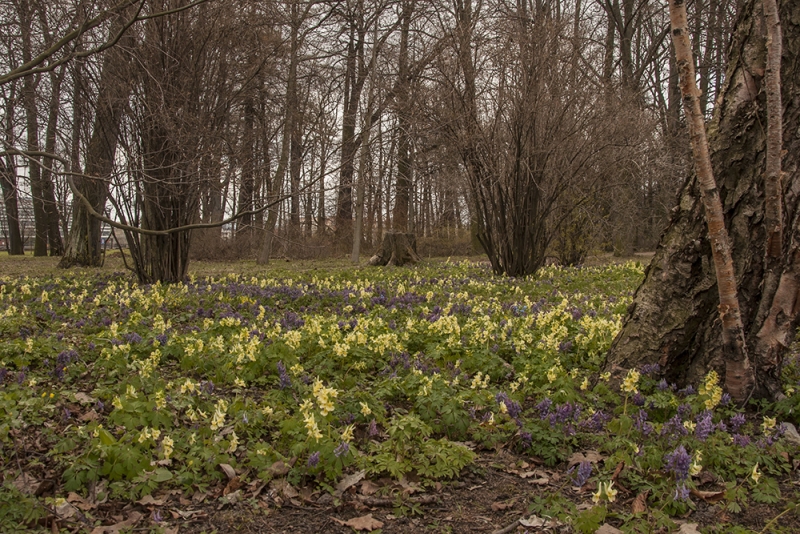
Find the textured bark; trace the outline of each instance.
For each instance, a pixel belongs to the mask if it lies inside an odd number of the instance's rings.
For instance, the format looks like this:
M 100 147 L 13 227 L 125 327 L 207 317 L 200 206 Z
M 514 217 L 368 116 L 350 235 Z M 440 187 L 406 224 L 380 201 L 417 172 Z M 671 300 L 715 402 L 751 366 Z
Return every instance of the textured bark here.
M 113 169 L 120 123 L 130 91 L 129 58 L 128 50 L 133 45 L 133 38 L 130 33 L 125 33 L 115 47 L 108 51 L 103 63 L 100 80 L 93 128 L 86 155 L 84 176 L 76 176 L 74 180 L 76 188 L 89 201 L 96 212 L 104 213 L 107 196 L 107 182 Z M 62 269 L 74 266 L 97 267 L 102 265 L 101 222 L 93 217 L 80 200 L 73 199 L 72 224 L 64 254 L 59 264 Z M 119 16 L 111 26 L 110 35 L 114 35 L 121 29 L 123 21 Z
M 16 182 L 16 176 L 12 168 L 6 165 L 5 161 L 0 158 L 0 185 L 2 189 L 6 216 L 6 220 L 9 231 L 7 249 L 10 255 L 24 255 L 24 248 L 20 230 L 18 210 L 18 200 Z
M 738 402 L 742 402 L 747 398 L 754 381 L 746 348 L 729 237 L 726 227 L 721 203 L 711 164 L 703 114 L 701 110 L 688 31 L 687 18 L 684 0 L 669 0 L 673 40 L 685 110 L 694 160 L 695 171 L 700 188 L 711 248 L 720 304 L 719 311 L 722 327 L 722 357 L 725 363 L 725 384 L 731 395 Z
M 421 259 L 417 253 L 416 238 L 413 234 L 409 234 L 400 232 L 387 232 L 384 236 L 381 246 L 374 256 L 370 257 L 369 264 L 375 266 L 399 266 L 418 263 Z
M 800 179 L 797 168 L 800 157 L 800 69 L 798 65 L 800 50 L 800 3 L 784 0 L 781 7 L 781 19 L 784 23 L 783 47 L 784 153 L 783 165 L 787 179 L 782 185 L 785 202 L 784 225 L 792 233 L 783 245 L 781 283 L 774 292 L 763 286 L 765 270 L 764 263 L 767 232 L 764 216 L 764 172 L 766 149 L 766 96 L 762 84 L 766 66 L 766 49 L 763 31 L 756 14 L 757 1 L 746 2 L 733 37 L 725 85 L 709 131 L 710 152 L 729 234 L 746 341 L 756 371 L 757 395 L 778 395 L 781 358 L 798 324 L 798 295 L 800 266 L 798 208 Z M 709 240 L 706 235 L 697 177 L 691 174 L 681 189 L 672 216 L 618 336 L 607 358 L 606 369 L 616 371 L 647 363 L 660 363 L 667 379 L 681 383 L 696 383 L 710 368 L 724 373 L 721 330 L 717 309 L 719 302 Z

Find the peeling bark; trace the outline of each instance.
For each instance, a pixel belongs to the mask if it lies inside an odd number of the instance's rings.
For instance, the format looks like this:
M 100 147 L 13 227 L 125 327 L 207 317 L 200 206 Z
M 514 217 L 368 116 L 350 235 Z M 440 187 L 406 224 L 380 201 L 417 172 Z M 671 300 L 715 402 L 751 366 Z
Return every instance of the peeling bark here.
M 800 66 L 800 3 L 783 0 L 780 13 L 783 24 L 782 78 L 784 151 L 783 166 L 785 179 L 782 184 L 784 200 L 783 223 L 788 233 L 782 247 L 780 282 L 774 290 L 764 285 L 767 230 L 765 219 L 766 95 L 763 83 L 766 67 L 765 33 L 757 15 L 758 0 L 750 0 L 744 5 L 730 51 L 730 61 L 715 118 L 708 129 L 710 153 L 729 234 L 746 343 L 756 371 L 756 396 L 778 396 L 781 361 L 786 345 L 792 341 L 797 326 L 800 279 L 800 194 L 800 176 L 797 171 L 800 160 Z M 711 368 L 724 373 L 716 278 L 711 258 L 711 246 L 706 235 L 697 177 L 692 173 L 681 188 L 672 216 L 627 316 L 607 358 L 606 370 L 617 371 L 648 363 L 660 363 L 665 377 L 680 384 L 695 383 Z

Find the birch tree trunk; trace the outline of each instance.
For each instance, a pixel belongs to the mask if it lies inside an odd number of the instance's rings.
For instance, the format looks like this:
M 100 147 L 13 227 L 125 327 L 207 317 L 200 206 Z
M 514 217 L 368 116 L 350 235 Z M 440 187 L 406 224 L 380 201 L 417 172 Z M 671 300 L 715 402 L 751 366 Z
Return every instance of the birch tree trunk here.
M 766 39 L 757 17 L 761 0 L 750 0 L 744 4 L 733 38 L 726 78 L 714 119 L 708 128 L 710 153 L 726 225 L 730 234 L 732 258 L 747 349 L 756 374 L 756 396 L 780 396 L 780 370 L 783 355 L 797 328 L 800 299 L 800 176 L 797 171 L 800 160 L 800 97 L 800 2 L 782 0 L 779 19 L 783 22 L 782 78 L 784 150 L 783 165 L 787 179 L 781 184 L 784 200 L 783 225 L 787 230 L 780 254 L 780 283 L 773 289 L 765 286 L 765 249 L 769 232 L 765 218 L 766 108 L 766 92 L 762 82 L 766 67 Z M 622 327 L 607 358 L 606 369 L 615 372 L 648 363 L 660 363 L 664 377 L 679 384 L 696 383 L 710 368 L 724 373 L 722 328 L 717 310 L 720 305 L 711 244 L 707 236 L 698 176 L 691 174 L 682 186 L 671 218 Z

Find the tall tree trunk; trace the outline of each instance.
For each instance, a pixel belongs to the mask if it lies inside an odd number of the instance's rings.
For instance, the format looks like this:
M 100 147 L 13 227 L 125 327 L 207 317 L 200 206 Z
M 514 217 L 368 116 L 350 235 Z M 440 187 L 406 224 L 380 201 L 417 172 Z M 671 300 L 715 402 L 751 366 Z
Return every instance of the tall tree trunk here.
M 74 177 L 75 188 L 91 205 L 96 212 L 104 213 L 107 196 L 107 186 L 114 164 L 120 125 L 130 92 L 129 51 L 134 42 L 131 32 L 126 32 L 117 44 L 106 52 L 101 71 L 93 129 L 86 153 L 84 176 Z M 101 222 L 93 217 L 80 199 L 74 198 L 72 212 L 72 224 L 66 248 L 58 267 L 67 268 L 74 266 L 97 267 L 102 265 Z M 109 35 L 114 36 L 121 30 L 125 15 L 123 12 L 111 25 Z
M 24 250 L 19 223 L 18 200 L 16 182 L 16 177 L 13 167 L 7 165 L 4 160 L 0 157 L 0 185 L 2 188 L 5 211 L 6 221 L 8 229 L 8 241 L 7 248 L 9 255 L 24 255 Z
M 48 230 L 48 242 L 51 256 L 62 256 L 64 249 L 59 226 L 59 219 L 58 206 L 55 199 L 52 167 L 55 161 L 51 158 L 44 157 L 41 177 L 43 198 Z M 56 136 L 59 117 L 61 90 L 63 80 L 66 70 L 62 68 L 57 72 L 51 72 L 51 96 L 48 108 L 48 119 L 45 136 L 45 152 L 53 154 L 56 149 Z
M 398 82 L 401 86 L 398 95 L 398 145 L 397 172 L 395 190 L 395 201 L 393 217 L 393 230 L 404 233 L 409 232 L 409 215 L 411 184 L 412 177 L 411 126 L 410 114 L 411 110 L 411 90 L 408 72 L 409 38 L 410 24 L 415 5 L 415 0 L 405 0 L 402 4 L 402 14 L 399 56 Z
M 694 159 L 695 171 L 699 183 L 708 229 L 708 237 L 710 241 L 720 303 L 719 309 L 722 327 L 722 358 L 726 369 L 725 384 L 733 398 L 740 403 L 747 398 L 754 381 L 746 349 L 729 236 L 726 227 L 721 203 L 711 164 L 705 127 L 704 115 L 701 109 L 695 75 L 684 0 L 669 0 L 674 47 L 681 81 L 681 87 Z
M 9 241 L 7 249 L 10 255 L 24 255 L 24 245 L 20 228 L 20 224 L 18 204 L 17 177 L 16 177 L 14 157 L 9 155 L 4 160 L 0 158 L 0 184 L 2 188 L 7 224 L 9 231 L 8 237 Z M 14 137 L 14 124 L 16 92 L 16 82 L 11 82 L 9 93 L 6 103 L 4 131 L 6 144 L 12 145 Z
M 47 237 L 48 227 L 44 201 L 44 188 L 42 182 L 40 160 L 40 156 L 32 156 L 27 159 L 34 216 L 35 237 L 34 244 L 34 256 L 47 256 Z M 26 146 L 28 151 L 40 151 L 41 147 L 39 143 L 39 125 L 37 103 L 38 78 L 31 73 L 23 78 L 22 96 L 22 106 L 25 112 L 26 120 Z M 24 64 L 32 60 L 33 6 L 24 1 L 20 6 L 19 12 L 22 43 L 22 55 Z
M 764 216 L 764 172 L 766 155 L 766 96 L 761 78 L 753 75 L 766 69 L 766 49 L 757 12 L 759 0 L 746 1 L 733 36 L 728 70 L 713 123 L 709 127 L 709 145 L 731 244 L 746 344 L 756 372 L 757 395 L 779 396 L 781 359 L 797 328 L 800 289 L 800 197 L 796 192 L 800 182 L 800 137 L 795 135 L 800 125 L 800 15 L 800 3 L 788 0 L 781 1 L 780 16 L 783 27 L 782 79 L 784 148 L 783 166 L 788 178 L 782 185 L 784 200 L 783 222 L 788 231 L 781 252 L 781 279 L 775 291 L 764 286 L 765 254 L 768 232 Z M 683 186 L 669 223 L 622 327 L 607 358 L 606 369 L 616 371 L 647 363 L 660 363 L 667 378 L 680 383 L 696 383 L 710 368 L 724 373 L 717 281 L 711 259 L 711 244 L 707 238 L 697 176 L 690 175 Z

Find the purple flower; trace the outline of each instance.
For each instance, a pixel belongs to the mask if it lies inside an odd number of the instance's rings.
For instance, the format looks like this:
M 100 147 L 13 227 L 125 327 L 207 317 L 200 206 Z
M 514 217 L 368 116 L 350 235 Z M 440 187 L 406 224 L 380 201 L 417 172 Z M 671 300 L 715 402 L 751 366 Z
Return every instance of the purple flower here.
M 308 467 L 316 467 L 319 462 L 320 458 L 320 452 L 316 451 L 309 456 L 307 463 Z
M 642 409 L 633 417 L 634 428 L 641 433 L 646 436 L 652 432 L 653 428 L 652 424 L 647 421 L 648 417 L 646 410 Z
M 726 392 L 721 396 L 720 403 L 721 406 L 726 406 L 731 403 L 731 396 Z
M 520 432 L 520 437 L 523 443 L 525 444 L 526 448 L 529 448 L 532 444 L 532 434 L 528 432 Z
M 667 384 L 666 380 L 662 378 L 657 385 L 657 387 L 660 391 L 664 391 L 668 389 L 669 389 L 669 385 Z
M 592 466 L 590 462 L 584 461 L 579 464 L 576 472 L 575 470 L 575 466 L 571 467 L 567 474 L 572 474 L 573 482 L 574 487 L 581 487 L 586 484 L 592 473 Z
M 645 402 L 645 398 L 642 394 L 637 391 L 633 396 L 631 400 L 634 405 L 640 407 L 644 406 Z
M 706 440 L 710 434 L 714 431 L 715 427 L 713 420 L 711 411 L 707 410 L 697 416 L 696 420 L 695 437 L 702 442 Z
M 376 420 L 374 419 L 369 423 L 368 430 L 368 434 L 370 437 L 374 437 L 378 435 L 379 433 Z
M 5 380 L 8 374 L 8 369 L 6 368 L 0 368 L 0 383 L 3 383 Z
M 536 408 L 539 412 L 541 419 L 545 419 L 549 413 L 552 405 L 552 400 L 548 398 L 545 398 L 537 404 Z
M 640 371 L 642 375 L 649 375 L 658 373 L 660 370 L 660 366 L 657 362 L 652 364 L 647 364 L 643 365 Z
M 751 441 L 749 436 L 745 435 L 737 434 L 733 434 L 733 443 L 740 447 L 747 447 Z
M 673 497 L 675 501 L 688 501 L 690 493 L 689 490 L 684 483 L 676 487 Z
M 731 416 L 730 423 L 730 427 L 732 432 L 737 432 L 742 425 L 747 421 L 743 413 L 738 413 L 732 417 Z
M 691 463 L 691 458 L 688 454 L 683 445 L 681 445 L 671 453 L 665 455 L 666 467 L 667 470 L 673 473 L 677 481 L 683 481 L 687 479 L 689 475 L 689 470 Z
M 349 443 L 345 442 L 341 442 L 339 446 L 337 446 L 334 450 L 334 455 L 338 458 L 348 453 L 349 451 Z
M 291 387 L 291 380 L 282 361 L 278 361 L 276 365 L 277 369 L 279 373 L 279 388 L 284 389 Z
M 662 436 L 666 435 L 683 436 L 687 435 L 688 433 L 687 429 L 684 427 L 683 422 L 680 416 L 676 414 L 675 416 L 674 416 L 663 425 L 661 432 Z

